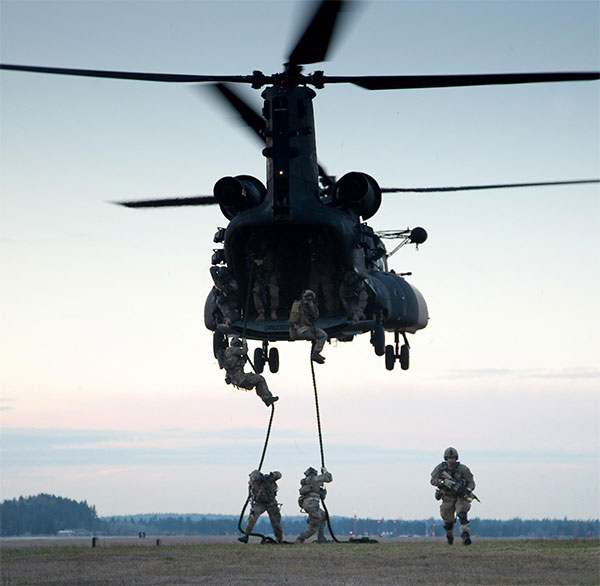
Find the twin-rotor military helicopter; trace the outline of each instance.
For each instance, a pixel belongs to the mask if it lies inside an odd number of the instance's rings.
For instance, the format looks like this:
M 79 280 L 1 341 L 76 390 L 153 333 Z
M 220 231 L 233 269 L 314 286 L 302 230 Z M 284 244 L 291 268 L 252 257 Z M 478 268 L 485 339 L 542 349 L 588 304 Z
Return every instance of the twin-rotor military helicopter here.
M 315 289 L 321 314 L 317 326 L 325 330 L 330 340 L 351 341 L 355 335 L 369 332 L 376 355 L 385 356 L 386 369 L 392 370 L 397 360 L 405 371 L 409 365 L 409 345 L 406 335 L 426 327 L 429 319 L 426 302 L 420 292 L 403 277 L 388 268 L 387 258 L 405 244 L 423 244 L 428 234 L 421 228 L 376 233 L 365 221 L 377 213 L 384 192 L 436 192 L 597 182 L 592 180 L 429 188 L 381 188 L 373 177 L 361 172 L 349 172 L 336 181 L 317 160 L 312 99 L 316 90 L 333 83 L 350 83 L 369 90 L 386 90 L 598 80 L 600 72 L 517 73 L 460 75 L 327 76 L 321 71 L 305 74 L 302 66 L 324 61 L 341 11 L 350 3 L 339 0 L 322 0 L 279 74 L 266 75 L 259 71 L 243 76 L 166 74 L 60 68 L 2 64 L 1 69 L 67 75 L 161 82 L 197 83 L 210 81 L 256 135 L 265 143 L 262 153 L 266 159 L 266 185 L 253 176 L 239 175 L 217 180 L 212 196 L 204 196 L 121 202 L 125 206 L 135 208 L 218 204 L 229 223 L 215 234 L 214 242 L 223 246 L 213 253 L 211 272 L 216 282 L 205 303 L 205 324 L 214 334 L 215 357 L 222 349 L 231 333 L 263 342 L 254 352 L 255 368 L 261 373 L 266 362 L 273 373 L 280 367 L 277 347 L 267 348 L 270 342 L 291 341 L 288 317 L 294 300 L 306 289 Z M 263 108 L 259 114 L 231 89 L 233 83 L 249 84 L 255 89 L 262 88 Z M 400 244 L 389 254 L 382 238 L 399 238 Z M 394 334 L 394 344 L 385 344 L 386 331 Z M 344 301 L 344 285 L 349 294 Z

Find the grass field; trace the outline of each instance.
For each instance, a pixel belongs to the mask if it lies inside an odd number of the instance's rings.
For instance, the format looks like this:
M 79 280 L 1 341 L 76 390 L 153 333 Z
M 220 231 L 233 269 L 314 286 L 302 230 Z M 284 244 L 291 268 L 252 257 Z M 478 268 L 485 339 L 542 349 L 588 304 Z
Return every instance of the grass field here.
M 528 584 L 551 585 L 600 584 L 600 540 L 509 540 L 477 539 L 469 548 L 459 544 L 449 547 L 440 539 L 385 540 L 376 544 L 241 545 L 231 538 L 173 538 L 162 538 L 158 548 L 155 538 L 146 540 L 101 538 L 97 547 L 91 548 L 91 540 L 1 540 L 1 586 L 32 585 L 114 586 L 121 585 L 245 585 L 249 584 L 328 585 L 435 585 L 464 584 L 507 585 Z

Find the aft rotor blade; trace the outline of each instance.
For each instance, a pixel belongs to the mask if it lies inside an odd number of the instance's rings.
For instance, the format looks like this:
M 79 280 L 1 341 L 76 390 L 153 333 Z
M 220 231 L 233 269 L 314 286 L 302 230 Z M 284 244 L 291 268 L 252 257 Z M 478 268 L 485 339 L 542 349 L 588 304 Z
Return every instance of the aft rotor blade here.
M 252 83 L 253 76 L 225 76 L 185 74 L 150 73 L 100 70 L 80 69 L 49 67 L 28 66 L 24 65 L 0 64 L 0 69 L 9 70 L 42 73 L 76 76 L 133 80 L 163 82 L 185 83 L 198 82 L 225 82 Z
M 501 184 L 478 185 L 464 186 L 430 187 L 400 188 L 395 187 L 385 188 L 381 188 L 382 193 L 406 192 L 423 193 L 448 192 L 479 190 L 528 187 L 541 186 L 565 185 L 580 184 L 600 183 L 600 179 L 590 179 L 586 180 L 577 180 L 563 181 L 545 182 L 523 183 Z
M 190 196 L 188 197 L 170 198 L 146 200 L 139 200 L 112 202 L 116 204 L 131 208 L 146 208 L 169 207 L 194 206 L 214 205 L 218 203 L 213 196 Z
M 265 141 L 264 131 L 266 128 L 266 122 L 264 118 L 238 94 L 225 84 L 221 83 L 213 85 L 215 88 L 228 103 L 234 108 L 241 118 L 255 133 L 264 144 Z M 323 167 L 318 162 L 318 169 L 319 175 L 322 179 L 324 184 L 329 187 L 333 187 L 333 182 Z
M 520 84 L 533 83 L 600 80 L 600 71 L 586 71 L 584 72 L 561 72 L 527 73 L 477 74 L 453 75 L 359 76 L 337 76 L 333 77 L 323 76 L 322 83 L 326 84 L 333 83 L 351 83 L 370 90 L 406 89 L 477 86 L 486 85 Z
M 264 131 L 266 127 L 266 122 L 262 115 L 255 110 L 236 93 L 224 83 L 219 83 L 214 85 L 215 88 L 221 95 L 237 112 L 243 121 L 257 134 L 261 141 L 265 141 Z
M 317 63 L 325 60 L 329 48 L 333 37 L 336 23 L 340 11 L 349 3 L 342 0 L 322 0 L 316 12 L 288 58 L 289 63 L 297 65 Z

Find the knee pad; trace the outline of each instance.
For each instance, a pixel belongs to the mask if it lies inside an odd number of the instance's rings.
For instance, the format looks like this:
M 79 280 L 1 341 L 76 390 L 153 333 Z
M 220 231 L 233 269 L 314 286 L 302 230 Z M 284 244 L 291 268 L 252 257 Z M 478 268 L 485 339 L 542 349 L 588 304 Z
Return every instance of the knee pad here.
M 461 525 L 467 524 L 468 522 L 467 516 L 467 512 L 466 512 L 462 511 L 464 512 L 459 512 L 457 515 L 459 519 Z
M 454 526 L 454 523 L 452 522 L 445 522 L 444 525 L 444 529 L 447 531 L 452 530 Z

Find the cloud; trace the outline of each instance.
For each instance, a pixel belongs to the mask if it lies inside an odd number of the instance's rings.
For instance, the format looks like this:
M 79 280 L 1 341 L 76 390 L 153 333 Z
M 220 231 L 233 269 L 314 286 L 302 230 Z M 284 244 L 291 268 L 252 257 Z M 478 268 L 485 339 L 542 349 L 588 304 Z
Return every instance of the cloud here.
M 450 370 L 438 378 L 469 379 L 510 378 L 547 379 L 576 380 L 600 378 L 600 369 L 593 367 L 581 367 L 579 368 L 551 369 L 512 369 L 490 368 Z
M 117 467 L 198 465 L 224 466 L 228 467 L 245 466 L 257 460 L 263 446 L 264 430 L 248 428 L 200 432 L 181 429 L 159 430 L 140 433 L 123 430 L 84 430 L 19 428 L 2 430 L 2 465 L 6 468 L 70 467 L 77 466 L 104 466 Z M 439 450 L 421 449 L 404 449 L 379 445 L 370 440 L 348 442 L 346 437 L 327 441 L 327 454 L 329 459 L 339 464 L 363 465 L 378 464 L 388 465 L 399 462 L 436 461 L 439 457 Z M 547 461 L 574 461 L 595 463 L 597 456 L 593 448 L 587 451 L 559 450 L 548 448 L 509 450 L 470 450 L 471 458 L 500 462 Z M 268 454 L 272 460 L 302 466 L 308 459 L 318 464 L 318 454 L 312 434 L 288 430 L 278 433 L 278 441 L 269 443 Z

